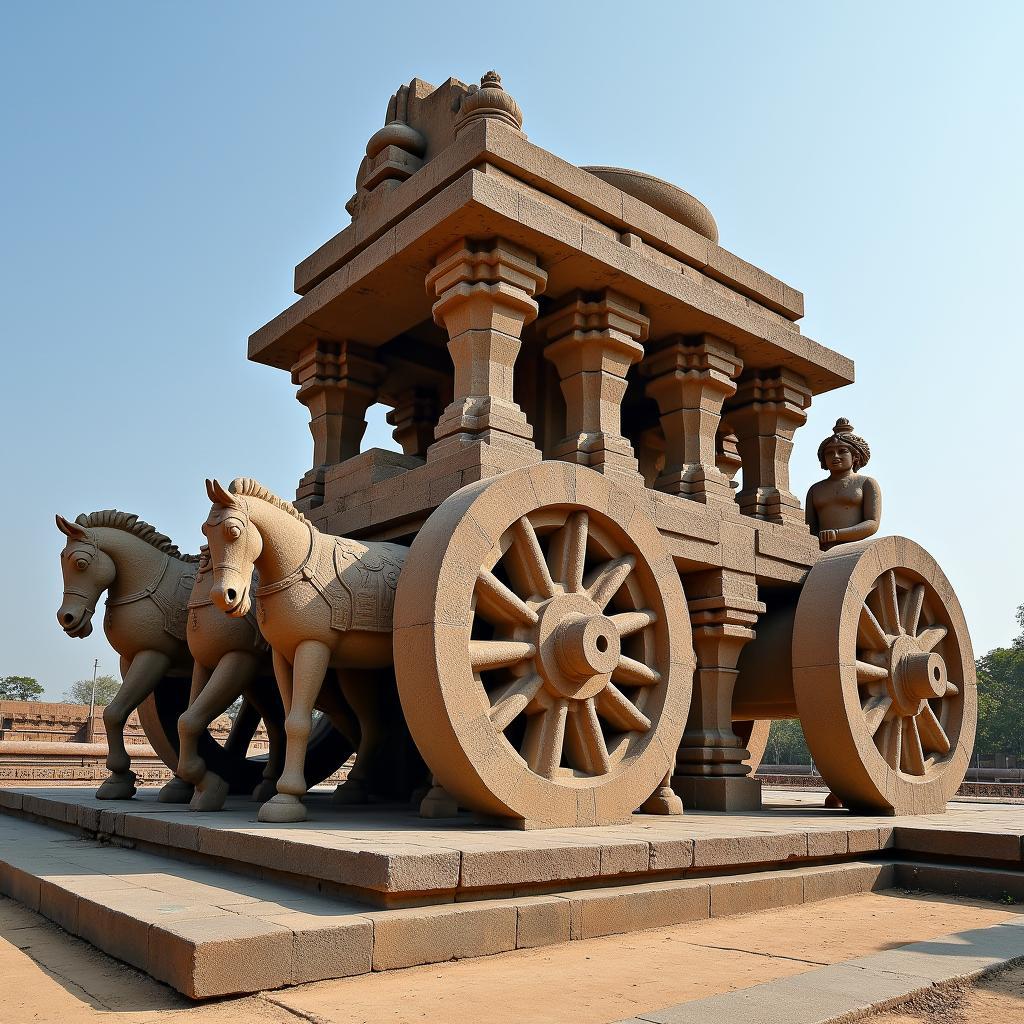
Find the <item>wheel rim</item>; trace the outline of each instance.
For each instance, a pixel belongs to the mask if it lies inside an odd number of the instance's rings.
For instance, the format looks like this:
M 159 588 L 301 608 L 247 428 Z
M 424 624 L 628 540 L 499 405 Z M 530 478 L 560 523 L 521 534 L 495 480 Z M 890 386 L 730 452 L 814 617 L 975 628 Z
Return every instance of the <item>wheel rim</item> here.
M 589 824 L 624 820 L 651 794 L 671 767 L 688 708 L 693 666 L 689 624 L 679 579 L 652 520 L 628 492 L 590 470 L 559 463 L 544 463 L 462 489 L 437 510 L 417 536 L 400 582 L 395 613 L 395 660 L 402 707 L 417 745 L 437 779 L 468 808 L 537 825 Z
M 922 778 L 954 748 L 950 736 L 962 714 L 962 676 L 957 683 L 950 679 L 946 661 L 941 652 L 950 630 L 940 616 L 937 596 L 927 582 L 890 568 L 878 577 L 863 605 L 858 626 L 856 672 L 865 726 L 877 749 L 892 770 Z
M 797 709 L 814 761 L 833 792 L 853 809 L 891 813 L 927 813 L 941 810 L 963 782 L 974 742 L 977 708 L 974 660 L 966 624 L 951 584 L 928 553 L 908 539 L 891 537 L 833 548 L 812 569 L 798 601 L 793 630 L 793 678 Z

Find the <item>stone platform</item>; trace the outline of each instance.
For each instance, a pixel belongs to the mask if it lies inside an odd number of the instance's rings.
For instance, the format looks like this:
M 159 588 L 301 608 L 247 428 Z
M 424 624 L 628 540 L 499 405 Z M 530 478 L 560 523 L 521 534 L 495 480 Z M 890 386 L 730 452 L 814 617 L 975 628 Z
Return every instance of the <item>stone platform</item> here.
M 65 929 L 195 998 L 244 992 L 721 917 L 897 886 L 988 897 L 1024 900 L 1024 814 L 1018 806 L 956 804 L 945 815 L 873 819 L 821 808 L 820 796 L 770 793 L 768 808 L 757 814 L 689 813 L 677 818 L 638 815 L 625 826 L 521 832 L 476 825 L 469 818 L 426 822 L 404 808 L 337 809 L 325 792 L 309 796 L 310 821 L 295 826 L 258 824 L 255 804 L 233 799 L 223 812 L 201 815 L 157 802 L 153 793 L 119 804 L 97 801 L 85 790 L 0 789 L 0 890 L 44 914 Z

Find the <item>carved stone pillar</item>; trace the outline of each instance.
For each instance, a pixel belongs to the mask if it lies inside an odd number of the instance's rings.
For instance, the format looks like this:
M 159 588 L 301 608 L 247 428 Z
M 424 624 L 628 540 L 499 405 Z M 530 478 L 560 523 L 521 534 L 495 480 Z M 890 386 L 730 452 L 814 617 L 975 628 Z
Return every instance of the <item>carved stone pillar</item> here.
M 302 352 L 292 368 L 292 382 L 298 385 L 297 399 L 310 410 L 310 432 L 314 441 L 313 466 L 303 477 L 296 492 L 296 506 L 307 511 L 322 504 L 324 496 L 324 477 L 327 468 L 359 453 L 361 440 L 366 428 L 366 411 L 377 399 L 379 385 L 385 374 L 384 367 L 377 362 L 372 351 L 346 341 L 318 340 Z
M 697 338 L 673 337 L 661 343 L 645 357 L 642 369 L 649 378 L 645 393 L 657 402 L 666 439 L 666 463 L 654 485 L 656 489 L 680 495 L 709 505 L 734 506 L 734 496 L 727 477 L 716 465 L 716 438 L 724 401 L 736 392 L 735 379 L 743 366 L 732 344 L 705 334 Z
M 432 441 L 440 409 L 437 390 L 433 388 L 413 386 L 393 395 L 394 408 L 386 414 L 386 421 L 394 427 L 393 436 L 406 455 L 424 457 Z
M 523 328 L 537 317 L 538 308 L 534 295 L 544 290 L 548 277 L 532 254 L 500 238 L 481 243 L 464 239 L 440 255 L 426 279 L 427 293 L 437 297 L 432 310 L 435 322 L 447 330 L 449 351 L 454 365 L 454 396 L 434 429 L 437 441 L 427 457 L 434 458 L 455 447 L 479 441 L 515 447 L 535 456 L 532 427 L 513 398 L 513 371 Z
M 728 419 L 737 436 L 743 471 L 742 487 L 737 496 L 741 511 L 746 515 L 774 522 L 805 525 L 801 502 L 789 489 L 789 465 L 795 430 L 805 423 L 812 395 L 804 378 L 789 370 L 778 368 L 770 371 L 759 370 L 742 375 L 735 398 L 727 406 Z
M 765 606 L 758 599 L 754 577 L 728 572 L 713 572 L 686 577 L 686 587 L 697 661 L 692 701 L 686 727 L 677 755 L 672 787 L 682 798 L 685 807 L 713 810 L 748 810 L 761 808 L 759 781 L 749 777 L 750 767 L 743 763 L 750 755 L 732 729 L 732 703 L 740 651 L 755 635 L 754 627 Z
M 640 312 L 639 304 L 609 290 L 592 295 L 577 292 L 545 319 L 542 326 L 549 343 L 543 352 L 557 369 L 566 406 L 567 435 L 551 453 L 554 457 L 626 478 L 633 482 L 642 481 L 631 444 L 621 433 L 621 405 L 627 386 L 626 375 L 630 366 L 642 358 L 644 349 L 640 343 L 647 335 L 650 320 Z

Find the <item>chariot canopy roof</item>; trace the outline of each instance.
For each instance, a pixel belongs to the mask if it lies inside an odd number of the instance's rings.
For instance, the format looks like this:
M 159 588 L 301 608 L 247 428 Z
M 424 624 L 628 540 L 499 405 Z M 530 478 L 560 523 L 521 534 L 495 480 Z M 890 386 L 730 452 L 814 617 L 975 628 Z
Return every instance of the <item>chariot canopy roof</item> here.
M 610 288 L 641 305 L 650 320 L 649 338 L 709 333 L 734 344 L 747 369 L 784 367 L 801 375 L 814 395 L 853 382 L 853 361 L 803 335 L 796 323 L 804 314 L 803 294 L 718 245 L 716 222 L 704 205 L 675 186 L 639 172 L 607 167 L 579 168 L 527 140 L 518 105 L 490 72 L 477 88 L 451 78 L 438 88 L 416 78 L 398 90 L 389 103 L 385 126 L 370 139 L 348 207 L 353 222 L 296 266 L 294 288 L 301 298 L 249 338 L 250 359 L 288 370 L 311 341 L 342 338 L 373 348 L 416 335 L 417 329 L 431 322 L 432 299 L 423 284 L 439 253 L 465 239 L 502 238 L 535 254 L 548 276 L 545 303 L 574 291 Z

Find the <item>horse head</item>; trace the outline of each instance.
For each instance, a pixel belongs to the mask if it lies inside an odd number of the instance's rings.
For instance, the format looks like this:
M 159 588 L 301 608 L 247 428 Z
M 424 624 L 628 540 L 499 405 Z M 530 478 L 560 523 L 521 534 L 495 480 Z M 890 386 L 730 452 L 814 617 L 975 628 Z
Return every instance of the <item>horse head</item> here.
M 114 561 L 99 546 L 83 525 L 67 520 L 58 514 L 56 518 L 56 526 L 68 538 L 61 555 L 61 566 L 64 584 L 63 599 L 57 613 L 58 622 L 67 635 L 77 638 L 88 637 L 92 631 L 92 619 L 99 596 L 113 584 L 116 573 Z
M 263 550 L 263 540 L 258 530 L 251 521 L 245 499 L 230 492 L 215 480 L 206 480 L 207 493 L 213 504 L 202 530 L 207 539 L 213 575 L 213 585 L 210 596 L 217 607 L 236 618 L 247 615 L 252 605 L 252 584 L 254 565 Z

